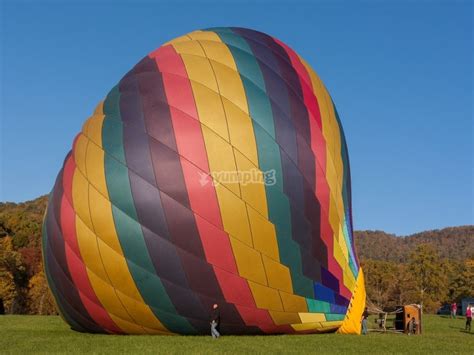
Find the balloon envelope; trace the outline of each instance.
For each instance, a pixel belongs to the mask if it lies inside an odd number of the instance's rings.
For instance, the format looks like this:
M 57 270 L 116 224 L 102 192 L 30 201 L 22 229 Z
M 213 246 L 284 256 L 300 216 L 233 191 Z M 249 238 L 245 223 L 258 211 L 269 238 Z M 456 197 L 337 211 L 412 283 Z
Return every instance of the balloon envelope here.
M 324 85 L 308 64 L 285 44 L 266 34 L 244 28 L 215 28 L 190 33 L 167 43 L 145 57 L 124 76 L 97 107 L 76 138 L 51 193 L 43 230 L 43 256 L 48 282 L 62 316 L 77 331 L 136 334 L 208 334 L 210 313 L 214 304 L 219 304 L 222 334 L 309 333 L 337 330 L 355 333 L 360 331 L 360 316 L 365 300 L 363 278 L 355 252 L 352 231 L 350 174 L 347 147 L 338 113 Z

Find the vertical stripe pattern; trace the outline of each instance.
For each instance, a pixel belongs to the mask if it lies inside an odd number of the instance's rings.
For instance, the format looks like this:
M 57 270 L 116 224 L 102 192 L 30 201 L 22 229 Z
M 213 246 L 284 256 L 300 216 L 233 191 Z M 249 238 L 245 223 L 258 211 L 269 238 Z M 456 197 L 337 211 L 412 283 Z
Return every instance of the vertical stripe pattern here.
M 327 90 L 309 65 L 284 43 L 264 33 L 242 28 L 213 28 L 193 32 L 168 42 L 144 58 L 127 73 L 99 104 L 78 135 L 51 192 L 43 229 L 43 257 L 48 282 L 63 319 L 74 329 L 80 331 L 124 334 L 205 334 L 209 332 L 209 313 L 214 302 L 220 306 L 222 333 L 229 334 L 315 333 L 336 330 L 347 321 L 357 292 L 364 294 L 353 238 L 349 157 L 340 117 Z

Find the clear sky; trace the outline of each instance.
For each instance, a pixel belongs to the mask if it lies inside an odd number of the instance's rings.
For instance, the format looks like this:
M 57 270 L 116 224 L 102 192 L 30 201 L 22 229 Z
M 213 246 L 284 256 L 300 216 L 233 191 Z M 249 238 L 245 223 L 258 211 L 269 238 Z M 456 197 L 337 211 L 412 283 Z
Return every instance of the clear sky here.
M 0 201 L 24 201 L 48 193 L 76 134 L 85 120 L 108 91 L 139 59 L 168 40 L 196 29 L 217 26 L 240 26 L 261 30 L 286 42 L 310 63 L 326 84 L 339 110 L 348 143 L 352 174 L 354 224 L 356 229 L 377 229 L 401 235 L 448 226 L 473 224 L 473 41 L 473 9 L 471 1 L 314 1 L 305 3 L 272 1 L 235 3 L 227 1 L 194 2 L 84 1 L 1 1 L 1 46 L 1 162 Z

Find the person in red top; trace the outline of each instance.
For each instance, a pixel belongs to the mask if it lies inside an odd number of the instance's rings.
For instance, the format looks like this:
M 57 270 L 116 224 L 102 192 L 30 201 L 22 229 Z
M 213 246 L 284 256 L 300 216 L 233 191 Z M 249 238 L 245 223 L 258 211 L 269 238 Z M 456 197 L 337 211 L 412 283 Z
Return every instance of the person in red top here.
M 471 330 L 472 314 L 474 306 L 473 308 L 469 303 L 467 307 L 466 310 L 466 323 L 465 330 L 470 332 Z
M 455 320 L 457 311 L 457 306 L 456 302 L 453 302 L 451 305 L 451 318 L 454 318 Z

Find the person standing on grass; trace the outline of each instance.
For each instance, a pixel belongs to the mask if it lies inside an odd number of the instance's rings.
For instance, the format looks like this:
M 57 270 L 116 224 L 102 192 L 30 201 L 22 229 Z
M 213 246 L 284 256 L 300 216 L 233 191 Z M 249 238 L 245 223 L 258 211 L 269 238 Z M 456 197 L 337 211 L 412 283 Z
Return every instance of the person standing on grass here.
M 466 309 L 466 323 L 465 330 L 470 332 L 471 330 L 472 316 L 472 312 L 473 310 L 470 304 L 469 303 Z
M 417 327 L 418 325 L 416 321 L 415 317 L 411 317 L 413 318 L 409 321 L 408 328 L 408 335 L 413 335 L 417 333 Z
M 213 339 L 217 339 L 221 336 L 218 330 L 220 322 L 220 312 L 218 304 L 214 304 L 213 307 L 211 314 L 210 322 L 211 326 L 211 334 Z
M 369 313 L 367 308 L 366 306 L 362 315 L 361 321 L 362 325 L 362 335 L 367 335 L 368 331 L 368 325 L 367 325 Z
M 457 306 L 456 302 L 453 302 L 451 305 L 451 318 L 454 318 L 455 320 L 457 311 Z

